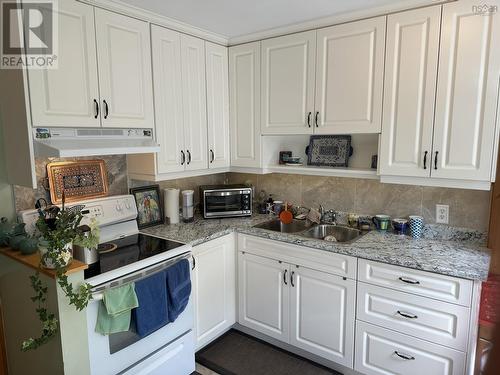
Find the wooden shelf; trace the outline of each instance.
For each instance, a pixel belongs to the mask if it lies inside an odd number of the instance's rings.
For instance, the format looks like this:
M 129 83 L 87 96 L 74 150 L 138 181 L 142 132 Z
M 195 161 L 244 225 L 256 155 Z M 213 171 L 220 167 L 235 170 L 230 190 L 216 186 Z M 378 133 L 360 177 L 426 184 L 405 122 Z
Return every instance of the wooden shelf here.
M 278 165 L 273 166 L 269 166 L 265 168 L 268 171 L 275 173 L 284 173 L 308 175 L 325 176 L 350 177 L 353 178 L 379 179 L 376 169 L 368 169 L 325 167 L 321 167 L 304 165 L 300 166 Z
M 54 270 L 47 269 L 39 267 L 40 260 L 40 256 L 38 252 L 30 255 L 24 255 L 19 251 L 15 251 L 9 248 L 0 248 L 0 254 L 4 255 L 12 259 L 17 261 L 22 264 L 36 270 L 39 269 L 41 273 L 55 279 L 56 273 Z M 77 272 L 82 271 L 88 268 L 88 265 L 77 260 L 73 259 L 70 265 L 67 267 L 66 274 L 71 274 Z

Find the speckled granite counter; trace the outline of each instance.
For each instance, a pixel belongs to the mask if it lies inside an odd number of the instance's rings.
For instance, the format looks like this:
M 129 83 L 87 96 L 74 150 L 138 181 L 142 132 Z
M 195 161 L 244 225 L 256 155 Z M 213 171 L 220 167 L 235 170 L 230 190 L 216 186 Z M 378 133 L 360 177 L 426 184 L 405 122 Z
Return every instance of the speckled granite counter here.
M 414 239 L 408 236 L 400 236 L 390 233 L 371 232 L 351 243 L 335 243 L 301 237 L 295 234 L 280 233 L 252 227 L 271 219 L 266 215 L 255 215 L 250 218 L 211 219 L 207 221 L 198 216 L 193 223 L 169 225 L 161 225 L 141 230 L 145 233 L 189 244 L 195 246 L 235 231 L 260 237 L 318 249 L 420 270 L 469 279 L 483 280 L 487 279 L 490 257 L 490 251 L 472 237 L 470 241 L 462 239 L 468 235 L 456 235 L 461 241 L 455 241 L 436 239 L 437 234 L 433 233 L 433 239 Z M 450 234 L 450 230 L 446 230 L 445 238 L 453 238 Z

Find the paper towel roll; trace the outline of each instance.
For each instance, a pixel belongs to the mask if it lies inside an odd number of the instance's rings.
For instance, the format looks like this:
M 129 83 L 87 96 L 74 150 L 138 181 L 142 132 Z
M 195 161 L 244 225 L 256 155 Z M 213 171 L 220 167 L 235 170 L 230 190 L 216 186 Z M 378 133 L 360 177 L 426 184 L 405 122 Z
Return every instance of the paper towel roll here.
M 164 214 L 167 219 L 166 223 L 174 224 L 179 223 L 179 198 L 180 190 L 173 188 L 165 188 L 164 191 Z

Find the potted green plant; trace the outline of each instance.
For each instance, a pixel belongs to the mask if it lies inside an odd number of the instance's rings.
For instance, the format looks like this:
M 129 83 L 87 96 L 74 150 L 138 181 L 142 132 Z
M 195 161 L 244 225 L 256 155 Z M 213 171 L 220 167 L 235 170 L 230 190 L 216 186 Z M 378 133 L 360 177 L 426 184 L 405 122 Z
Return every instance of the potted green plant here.
M 77 245 L 95 249 L 99 242 L 99 233 L 96 221 L 92 220 L 90 224 L 90 234 L 87 226 L 85 232 L 80 225 L 82 218 L 81 207 L 77 206 L 66 210 L 63 203 L 62 208 L 55 217 L 47 218 L 41 214 L 36 224 L 39 237 L 40 267 L 50 268 L 55 270 L 57 282 L 69 300 L 69 305 L 74 305 L 77 311 L 81 311 L 86 308 L 91 297 L 91 286 L 85 282 L 76 288 L 69 282 L 65 272 L 72 259 L 72 246 Z M 48 287 L 41 281 L 39 270 L 29 278 L 35 294 L 30 300 L 37 304 L 36 311 L 42 326 L 42 331 L 40 336 L 36 338 L 30 338 L 24 341 L 21 348 L 24 351 L 35 349 L 42 345 L 55 336 L 58 331 L 58 321 L 55 315 L 47 310 L 46 304 Z

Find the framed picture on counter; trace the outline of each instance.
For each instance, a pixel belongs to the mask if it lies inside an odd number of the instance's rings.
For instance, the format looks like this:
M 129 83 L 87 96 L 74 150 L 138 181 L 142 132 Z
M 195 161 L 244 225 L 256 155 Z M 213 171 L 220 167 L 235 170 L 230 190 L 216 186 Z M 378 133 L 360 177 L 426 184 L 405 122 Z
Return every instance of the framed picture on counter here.
M 162 207 L 161 202 L 159 185 L 150 185 L 152 186 L 147 186 L 130 189 L 130 193 L 134 196 L 138 212 L 137 221 L 139 229 L 164 223 L 163 222 Z

